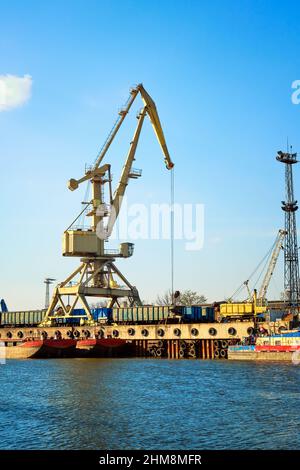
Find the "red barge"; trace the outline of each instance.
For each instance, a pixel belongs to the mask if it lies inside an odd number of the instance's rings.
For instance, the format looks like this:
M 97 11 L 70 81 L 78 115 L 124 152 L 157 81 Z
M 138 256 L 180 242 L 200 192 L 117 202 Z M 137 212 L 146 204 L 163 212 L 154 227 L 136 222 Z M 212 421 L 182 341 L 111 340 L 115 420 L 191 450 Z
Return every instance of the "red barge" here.
M 29 340 L 9 341 L 4 341 L 0 347 L 1 358 L 8 359 L 25 359 L 30 358 L 71 357 L 75 356 L 76 346 L 76 340 L 72 339 L 27 339 Z
M 76 348 L 77 356 L 100 357 L 111 357 L 118 356 L 127 355 L 129 345 L 127 341 L 122 339 L 114 338 L 97 338 L 93 339 L 89 338 L 87 339 L 81 339 L 77 340 Z
M 31 339 L 15 341 L 5 341 L 0 344 L 0 359 L 18 359 L 41 358 L 51 358 L 84 357 L 108 357 L 125 355 L 127 348 L 127 344 L 126 340 L 108 338 L 94 339 Z

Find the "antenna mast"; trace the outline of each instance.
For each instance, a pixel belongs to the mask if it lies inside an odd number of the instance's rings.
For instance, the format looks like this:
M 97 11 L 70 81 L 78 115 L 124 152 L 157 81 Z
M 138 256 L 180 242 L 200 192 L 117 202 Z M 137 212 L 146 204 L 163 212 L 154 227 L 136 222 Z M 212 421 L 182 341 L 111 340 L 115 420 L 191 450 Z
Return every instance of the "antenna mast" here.
M 292 153 L 292 147 L 290 147 L 290 151 L 285 152 L 279 151 L 277 153 L 276 159 L 280 162 L 285 164 L 285 180 L 286 200 L 282 202 L 282 209 L 285 214 L 285 229 L 287 233 L 285 238 L 284 247 L 284 281 L 285 301 L 292 312 L 298 313 L 300 295 L 299 282 L 299 271 L 298 248 L 297 238 L 296 217 L 296 212 L 298 208 L 297 202 L 294 197 L 293 180 L 292 165 L 297 163 L 297 153 Z

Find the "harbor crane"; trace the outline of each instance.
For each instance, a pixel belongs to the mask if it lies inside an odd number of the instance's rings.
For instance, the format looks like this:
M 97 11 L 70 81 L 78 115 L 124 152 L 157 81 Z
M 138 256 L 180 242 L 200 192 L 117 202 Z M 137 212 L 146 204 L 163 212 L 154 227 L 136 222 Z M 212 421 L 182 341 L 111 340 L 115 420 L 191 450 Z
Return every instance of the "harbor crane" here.
M 245 281 L 233 295 L 233 297 L 240 291 L 241 287 L 247 287 L 248 297 L 246 302 L 231 302 L 220 304 L 220 316 L 224 319 L 247 318 L 252 318 L 261 313 L 265 313 L 267 309 L 267 305 L 266 294 L 278 259 L 281 249 L 283 249 L 284 241 L 287 234 L 287 230 L 280 229 L 272 247 L 272 252 L 268 266 L 258 293 L 256 289 L 251 293 L 249 286 L 249 279 Z
M 81 264 L 61 283 L 55 289 L 43 322 L 43 326 L 50 325 L 53 319 L 71 317 L 78 302 L 82 304 L 85 314 L 75 316 L 87 318 L 86 324 L 94 324 L 89 304 L 87 300 L 88 297 L 103 297 L 108 299 L 108 307 L 119 305 L 120 298 L 128 298 L 129 306 L 140 306 L 141 302 L 137 288 L 131 284 L 116 266 L 115 258 L 127 258 L 133 255 L 134 245 L 131 243 L 120 243 L 120 250 L 106 250 L 104 245 L 109 239 L 120 211 L 124 194 L 130 179 L 137 179 L 142 175 L 141 171 L 132 167 L 144 119 L 148 115 L 163 153 L 166 167 L 169 171 L 174 167 L 167 146 L 155 103 L 145 89 L 141 83 L 130 90 L 130 95 L 116 122 L 101 149 L 93 166 L 86 169 L 85 174 L 79 179 L 69 179 L 68 188 L 73 192 L 85 181 L 90 182 L 92 187 L 92 200 L 85 203 L 85 207 L 72 224 L 68 227 L 63 236 L 63 257 L 81 257 Z M 142 97 L 143 107 L 137 116 L 138 121 L 118 184 L 113 194 L 112 187 L 111 165 L 109 163 L 103 164 L 103 160 L 108 150 L 138 94 Z M 82 214 L 91 217 L 91 225 L 86 229 L 75 225 Z M 104 201 L 104 187 L 108 183 L 109 203 Z M 72 299 L 70 305 L 66 305 L 65 298 Z

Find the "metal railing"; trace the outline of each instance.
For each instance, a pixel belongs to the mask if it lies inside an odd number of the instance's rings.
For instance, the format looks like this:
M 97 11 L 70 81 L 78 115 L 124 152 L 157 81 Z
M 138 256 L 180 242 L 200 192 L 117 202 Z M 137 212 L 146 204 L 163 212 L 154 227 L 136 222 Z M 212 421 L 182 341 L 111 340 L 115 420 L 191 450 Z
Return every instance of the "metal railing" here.
M 119 250 L 117 249 L 105 249 L 104 252 L 105 256 L 106 254 L 111 255 L 109 254 L 115 255 L 120 254 Z
M 136 178 L 142 176 L 142 170 L 140 169 L 135 168 L 131 168 L 129 175 L 131 177 Z

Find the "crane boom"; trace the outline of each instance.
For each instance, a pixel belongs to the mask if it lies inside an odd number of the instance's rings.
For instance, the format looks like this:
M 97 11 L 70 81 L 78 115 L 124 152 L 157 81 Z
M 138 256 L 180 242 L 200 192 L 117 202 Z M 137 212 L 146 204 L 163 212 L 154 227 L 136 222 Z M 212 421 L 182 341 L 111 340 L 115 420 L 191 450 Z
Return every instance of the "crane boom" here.
M 144 88 L 142 84 L 139 84 L 134 90 L 135 94 L 134 97 L 140 92 L 142 99 L 144 103 L 144 107 L 138 116 L 138 124 L 135 131 L 133 139 L 130 144 L 130 148 L 125 162 L 119 182 L 113 196 L 112 206 L 113 210 L 107 227 L 108 234 L 112 233 L 113 225 L 119 214 L 123 198 L 132 170 L 132 163 L 133 163 L 140 135 L 146 113 L 148 115 L 165 158 L 165 162 L 167 169 L 172 169 L 174 165 L 169 154 L 156 106 L 153 100 Z M 135 175 L 133 173 L 131 177 L 138 177 L 140 174 Z M 131 106 L 134 98 L 128 102 Z
M 130 91 L 130 96 L 124 108 L 119 113 L 119 117 L 102 148 L 92 169 L 86 170 L 85 175 L 79 179 L 70 179 L 68 183 L 68 188 L 73 191 L 77 189 L 81 183 L 99 176 L 103 176 L 108 171 L 110 171 L 110 165 L 106 164 L 99 167 L 99 166 L 116 135 L 130 109 L 136 97 L 140 92 L 144 105 L 142 110 L 138 116 L 138 124 L 135 131 L 133 139 L 130 144 L 130 148 L 125 162 L 119 182 L 111 201 L 111 213 L 107 227 L 107 232 L 108 236 L 112 232 L 113 226 L 119 214 L 123 198 L 131 171 L 143 123 L 146 114 L 148 114 L 158 141 L 162 150 L 166 167 L 169 170 L 173 168 L 174 164 L 171 159 L 167 146 L 159 117 L 155 103 L 141 83 Z M 136 174 L 131 177 L 137 177 L 141 174 Z
M 247 290 L 248 294 L 248 298 L 247 300 L 251 301 L 252 297 L 251 292 L 249 286 L 249 280 L 245 280 L 243 284 L 244 284 Z
M 122 110 L 119 111 L 119 116 L 114 126 L 109 135 L 100 152 L 94 165 L 94 169 L 98 168 L 105 155 L 116 135 L 123 122 L 131 107 L 138 93 L 138 88 L 133 88 L 130 92 L 130 96 L 125 106 Z
M 111 213 L 112 217 L 109 222 L 108 233 L 111 233 L 113 225 L 119 214 L 122 202 L 123 197 L 130 177 L 136 177 L 140 176 L 140 173 L 134 174 L 132 172 L 132 163 L 133 163 L 140 134 L 146 113 L 146 108 L 145 106 L 138 116 L 138 123 L 134 135 L 133 139 L 130 144 L 130 148 L 124 165 L 118 185 L 114 193 L 112 200 L 112 207 L 113 209 Z
M 155 103 L 154 102 L 151 97 L 144 88 L 142 84 L 138 84 L 137 88 L 141 94 L 144 103 L 148 114 L 156 135 L 161 147 L 165 157 L 165 162 L 167 169 L 173 169 L 174 165 L 169 154 L 164 135 Z
M 83 182 L 87 180 L 92 179 L 100 165 L 123 122 L 139 92 L 144 103 L 144 111 L 148 114 L 157 138 L 163 152 L 165 164 L 167 169 L 171 170 L 174 166 L 169 153 L 159 117 L 155 103 L 141 83 L 130 91 L 130 96 L 124 108 L 119 113 L 119 117 L 109 135 L 102 148 L 92 169 L 93 170 L 87 170 L 85 175 L 78 180 L 71 178 L 68 183 L 68 188 L 73 191 Z
M 269 265 L 262 283 L 258 296 L 258 301 L 261 303 L 265 300 L 268 287 L 269 287 L 270 281 L 274 271 L 279 255 L 281 249 L 282 249 L 284 238 L 286 236 L 287 232 L 284 230 L 280 229 L 277 236 L 275 243 L 273 252 L 270 261 Z

